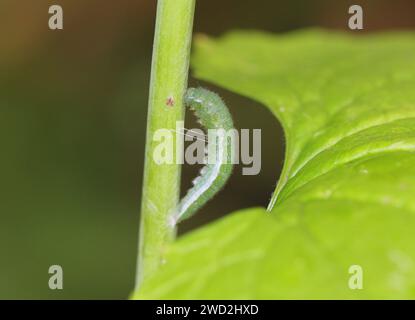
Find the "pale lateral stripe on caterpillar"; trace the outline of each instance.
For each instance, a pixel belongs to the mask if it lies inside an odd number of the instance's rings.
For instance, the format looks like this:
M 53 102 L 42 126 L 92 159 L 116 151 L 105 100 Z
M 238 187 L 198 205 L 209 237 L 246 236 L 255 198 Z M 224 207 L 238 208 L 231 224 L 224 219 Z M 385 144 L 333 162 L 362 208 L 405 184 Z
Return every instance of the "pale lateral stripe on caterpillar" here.
M 218 134 L 216 135 L 214 144 L 216 157 L 214 163 L 207 162 L 205 166 L 201 169 L 200 175 L 194 179 L 193 186 L 181 200 L 172 215 L 172 223 L 175 224 L 194 215 L 198 209 L 204 205 L 209 200 L 224 186 L 231 174 L 233 166 L 232 162 L 233 144 L 233 139 L 228 139 L 226 134 L 222 134 L 234 129 L 232 118 L 226 106 L 220 97 L 215 93 L 203 88 L 189 88 L 186 93 L 184 98 L 184 102 L 186 106 L 193 110 L 202 126 L 208 130 L 213 129 L 217 130 Z

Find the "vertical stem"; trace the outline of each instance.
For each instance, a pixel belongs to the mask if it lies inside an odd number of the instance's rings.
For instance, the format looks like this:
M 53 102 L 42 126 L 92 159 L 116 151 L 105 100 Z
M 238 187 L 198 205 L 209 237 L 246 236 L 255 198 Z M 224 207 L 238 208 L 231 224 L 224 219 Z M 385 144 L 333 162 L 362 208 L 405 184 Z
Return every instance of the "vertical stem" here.
M 136 290 L 156 271 L 162 262 L 166 246 L 175 236 L 175 228 L 169 225 L 167 220 L 169 211 L 176 207 L 179 199 L 181 166 L 176 160 L 174 164 L 156 164 L 152 157 L 156 146 L 161 143 L 153 140 L 153 135 L 159 129 L 176 130 L 176 121 L 184 121 L 184 108 L 182 99 L 187 87 L 187 82 L 195 0 L 158 0 L 150 85 L 144 174 L 141 213 L 139 248 L 137 268 Z M 173 143 L 173 154 L 176 155 L 176 138 L 174 134 Z

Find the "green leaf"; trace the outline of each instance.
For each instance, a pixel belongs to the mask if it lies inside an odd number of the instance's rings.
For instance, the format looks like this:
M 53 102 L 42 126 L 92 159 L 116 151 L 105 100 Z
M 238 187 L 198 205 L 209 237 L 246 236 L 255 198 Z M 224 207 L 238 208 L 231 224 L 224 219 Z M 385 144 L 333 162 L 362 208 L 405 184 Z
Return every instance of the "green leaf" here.
M 415 298 L 415 35 L 410 33 L 395 33 L 359 36 L 316 30 L 309 30 L 278 36 L 256 32 L 235 32 L 215 40 L 205 37 L 197 38 L 193 65 L 196 76 L 261 102 L 282 122 L 287 144 L 284 168 L 268 212 L 263 208 L 246 209 L 184 236 L 169 247 L 166 264 L 142 289 L 136 298 L 166 298 L 181 299 L 198 298 L 261 299 L 292 298 Z M 359 265 L 363 271 L 363 290 L 349 289 L 349 267 Z

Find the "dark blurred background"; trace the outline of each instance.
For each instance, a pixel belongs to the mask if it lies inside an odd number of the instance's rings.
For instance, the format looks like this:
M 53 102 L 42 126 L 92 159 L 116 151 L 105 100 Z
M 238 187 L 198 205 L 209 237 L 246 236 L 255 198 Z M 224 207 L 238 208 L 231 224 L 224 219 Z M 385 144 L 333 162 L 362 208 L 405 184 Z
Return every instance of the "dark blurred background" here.
M 134 284 L 148 91 L 156 1 L 152 0 L 0 0 L 0 255 L 0 299 L 25 298 L 58 299 L 65 298 L 127 298 Z M 252 1 L 230 0 L 197 0 L 194 32 L 216 36 L 233 29 L 261 29 L 273 32 L 281 32 L 312 26 L 347 30 L 348 8 L 351 4 L 361 4 L 364 10 L 364 32 L 415 28 L 415 2 L 410 0 L 335 1 L 331 0 L 258 0 Z M 215 87 L 228 103 L 238 128 L 262 128 L 262 170 L 259 176 L 242 176 L 238 167 L 225 190 L 204 208 L 202 212 L 181 227 L 183 233 L 234 210 L 251 206 L 266 206 L 277 181 L 283 161 L 283 136 L 279 125 L 266 109 L 256 103 Z M 53 31 L 48 28 L 48 7 L 53 4 L 62 5 L 64 13 L 64 31 Z M 54 264 L 62 265 L 64 272 L 64 290 L 51 291 L 48 287 L 48 267 Z M 185 167 L 183 174 L 183 191 L 187 188 L 198 169 Z M 187 127 L 193 127 L 193 116 L 188 112 Z M 212 86 L 190 78 L 191 83 Z

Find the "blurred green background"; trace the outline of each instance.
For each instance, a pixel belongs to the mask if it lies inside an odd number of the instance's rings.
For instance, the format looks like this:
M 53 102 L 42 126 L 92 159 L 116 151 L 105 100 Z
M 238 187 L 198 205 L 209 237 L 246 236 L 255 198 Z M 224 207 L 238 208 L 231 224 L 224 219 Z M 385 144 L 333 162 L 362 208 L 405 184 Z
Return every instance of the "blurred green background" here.
M 0 233 L 0 298 L 81 299 L 122 299 L 127 297 L 134 285 L 147 102 L 156 0 L 35 0 L 1 0 L 0 5 Z M 364 9 L 364 32 L 382 30 L 415 28 L 415 2 L 410 0 L 335 1 L 331 0 L 258 0 L 254 1 L 228 0 L 197 0 L 194 32 L 218 35 L 232 29 L 258 29 L 281 32 L 312 26 L 347 30 L 348 8 L 350 4 L 361 4 Z M 251 206 L 266 206 L 276 183 L 282 165 L 284 148 L 281 128 L 266 109 L 256 103 L 215 87 L 228 103 L 238 128 L 262 128 L 262 170 L 259 176 L 241 176 L 241 168 L 237 168 L 228 186 L 195 217 L 181 226 L 181 234 L 234 210 Z M 64 31 L 48 30 L 48 7 L 53 4 L 62 5 L 64 13 Z M 48 267 L 53 264 L 62 265 L 64 272 L 64 290 L 51 291 L 48 287 Z M 188 187 L 193 176 L 197 175 L 197 168 L 185 166 L 183 174 L 183 192 Z M 194 127 L 193 116 L 187 113 L 187 127 Z M 205 84 L 190 78 L 192 85 Z

